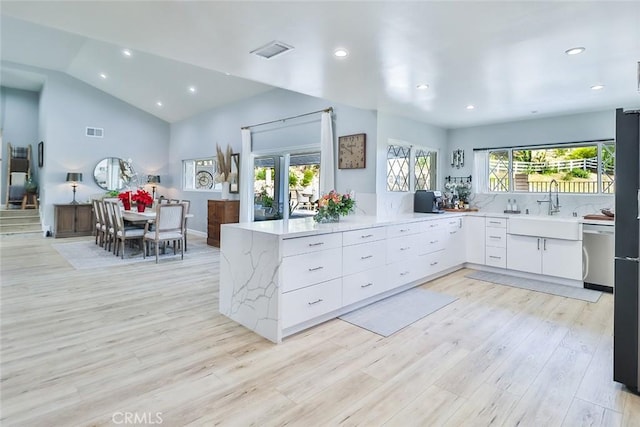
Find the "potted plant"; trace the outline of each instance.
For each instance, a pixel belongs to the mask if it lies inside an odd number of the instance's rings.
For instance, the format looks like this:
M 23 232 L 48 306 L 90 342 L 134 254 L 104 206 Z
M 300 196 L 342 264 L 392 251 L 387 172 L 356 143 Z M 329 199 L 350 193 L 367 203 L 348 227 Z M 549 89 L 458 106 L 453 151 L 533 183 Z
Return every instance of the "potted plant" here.
M 150 193 L 149 193 L 143 189 L 139 189 L 132 195 L 131 199 L 136 202 L 138 212 L 144 212 L 146 206 L 151 206 L 153 202 L 153 199 Z
M 125 210 L 131 210 L 132 193 L 131 191 L 127 191 L 125 192 L 119 193 L 117 196 L 120 201 L 121 201 L 123 205 Z

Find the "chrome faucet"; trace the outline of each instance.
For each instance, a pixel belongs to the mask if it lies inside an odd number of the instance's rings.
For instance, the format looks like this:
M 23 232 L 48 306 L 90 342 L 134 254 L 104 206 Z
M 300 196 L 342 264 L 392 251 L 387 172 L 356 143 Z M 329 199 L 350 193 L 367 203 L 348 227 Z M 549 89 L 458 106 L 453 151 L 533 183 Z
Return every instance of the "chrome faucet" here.
M 559 183 L 554 179 L 552 179 L 549 184 L 548 200 L 537 200 L 538 203 L 549 203 L 548 215 L 552 215 L 556 213 L 560 212 L 559 195 Z M 555 201 L 554 203 L 553 191 L 554 183 L 555 185 Z

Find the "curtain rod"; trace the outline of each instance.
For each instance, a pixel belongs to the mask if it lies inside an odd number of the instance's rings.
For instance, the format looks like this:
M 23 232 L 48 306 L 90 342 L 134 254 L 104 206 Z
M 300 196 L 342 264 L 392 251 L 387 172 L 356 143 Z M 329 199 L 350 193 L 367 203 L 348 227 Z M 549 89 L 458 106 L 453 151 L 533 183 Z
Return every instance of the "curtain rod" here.
M 543 144 L 521 145 L 517 146 L 495 147 L 491 147 L 473 148 L 473 151 L 500 150 L 501 149 L 526 149 L 536 147 L 542 148 L 543 147 L 547 147 L 552 148 L 568 144 L 583 144 L 612 141 L 615 141 L 615 138 L 609 138 L 607 139 L 603 139 L 580 141 L 569 142 L 547 143 Z
M 323 112 L 333 112 L 333 107 L 329 107 L 324 109 L 306 113 L 298 115 L 270 121 L 252 125 L 244 126 L 240 129 L 249 129 L 251 128 L 269 124 L 280 122 L 284 122 L 284 121 L 302 117 Z

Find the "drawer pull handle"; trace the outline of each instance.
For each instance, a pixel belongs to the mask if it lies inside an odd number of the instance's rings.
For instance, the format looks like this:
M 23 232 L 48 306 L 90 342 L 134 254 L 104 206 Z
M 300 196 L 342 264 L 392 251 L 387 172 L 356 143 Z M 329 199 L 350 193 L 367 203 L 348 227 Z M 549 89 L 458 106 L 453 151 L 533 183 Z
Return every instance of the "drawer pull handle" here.
M 489 238 L 494 239 L 501 239 L 501 237 L 497 236 L 489 236 Z
M 437 227 L 437 224 L 430 224 L 429 227 L 432 228 Z
M 434 244 L 438 242 L 438 240 L 434 240 L 429 242 L 430 244 Z
M 430 266 L 434 266 L 438 264 L 437 260 L 436 262 L 434 262 L 430 263 Z
M 398 231 L 403 232 L 407 232 L 411 230 L 409 229 L 401 229 Z
M 500 259 L 503 257 L 495 256 L 490 255 L 489 257 L 493 259 Z
M 320 267 L 310 268 L 309 267 L 308 271 L 316 271 L 320 270 L 324 268 L 323 266 L 318 266 Z
M 317 300 L 312 302 L 308 302 L 308 305 L 314 305 L 323 301 L 324 300 L 320 298 L 318 299 Z
M 498 225 L 502 223 L 498 221 L 489 221 L 490 224 L 498 224 Z
M 400 272 L 400 276 L 404 276 L 410 273 L 409 271 L 406 271 L 401 273 Z
M 449 234 L 453 234 L 457 233 L 457 231 L 450 231 Z
M 368 234 L 366 235 L 361 235 L 361 238 L 369 238 L 374 236 L 372 234 Z
M 307 245 L 311 247 L 323 245 L 325 243 L 323 242 L 318 242 L 316 243 L 311 243 Z
M 366 256 L 361 256 L 361 260 L 363 260 L 368 259 L 373 257 L 373 255 L 368 255 Z
M 400 250 L 401 251 L 409 250 L 411 248 L 409 247 L 401 247 Z
M 366 285 L 361 285 L 361 288 L 365 288 L 369 287 L 373 285 L 373 283 L 369 282 L 371 283 L 364 284 Z

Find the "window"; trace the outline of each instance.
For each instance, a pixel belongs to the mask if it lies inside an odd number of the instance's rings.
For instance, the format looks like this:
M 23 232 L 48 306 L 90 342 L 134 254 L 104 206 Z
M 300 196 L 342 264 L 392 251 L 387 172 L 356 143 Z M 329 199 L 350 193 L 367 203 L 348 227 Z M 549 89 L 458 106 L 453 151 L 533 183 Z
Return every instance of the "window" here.
M 216 172 L 217 172 L 216 161 L 214 158 L 205 158 L 201 159 L 192 159 L 183 161 L 183 186 L 184 190 L 197 191 L 213 191 L 221 188 L 220 184 L 215 182 Z
M 488 151 L 488 192 L 514 192 L 543 193 L 548 192 L 552 182 L 558 182 L 558 192 L 584 194 L 613 194 L 615 186 L 615 145 L 612 141 L 574 144 L 566 144 L 541 148 L 525 147 L 501 149 Z
M 419 190 L 431 190 L 436 189 L 437 183 L 437 151 L 431 149 L 397 145 L 389 145 L 387 152 L 387 191 L 396 192 L 405 192 Z
M 437 152 L 424 149 L 416 149 L 415 152 L 414 168 L 415 184 L 414 190 L 432 190 L 436 189 Z

